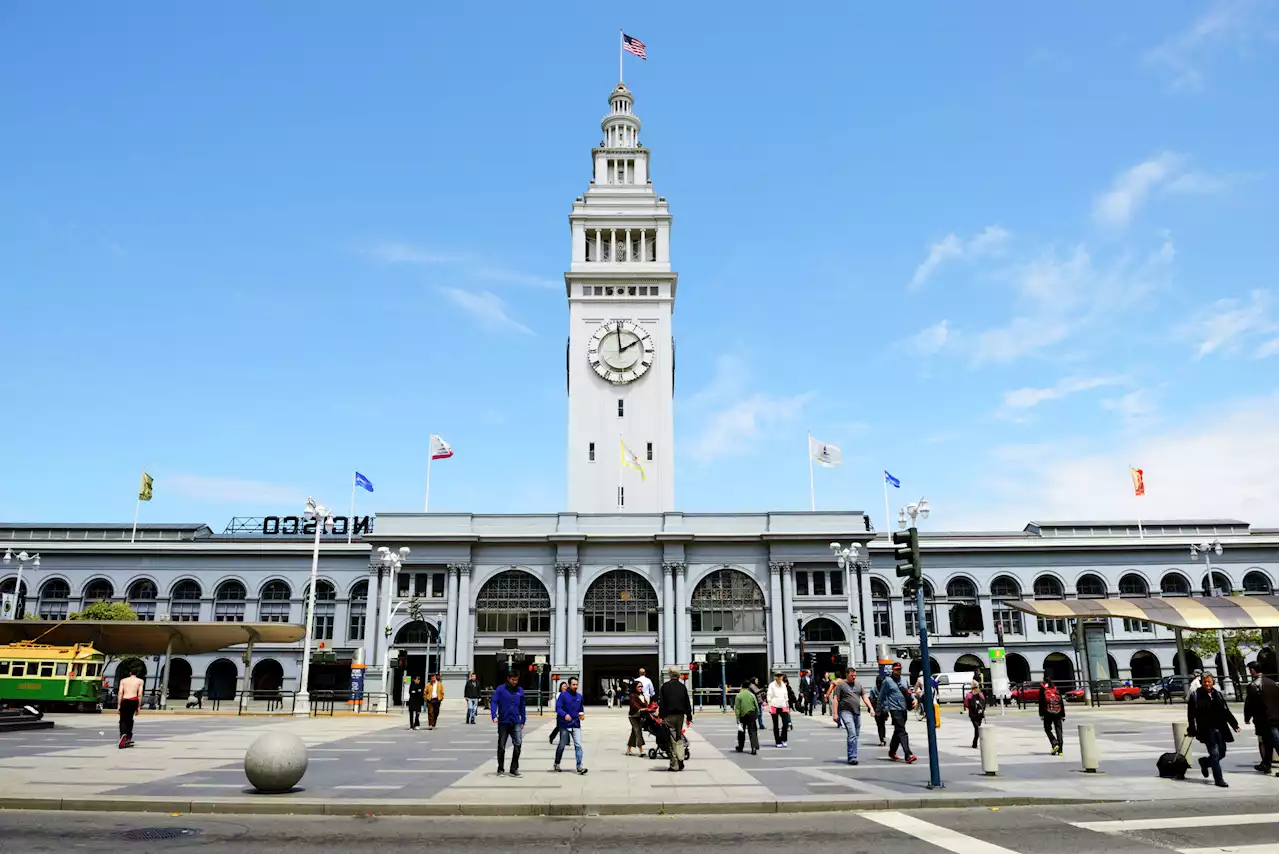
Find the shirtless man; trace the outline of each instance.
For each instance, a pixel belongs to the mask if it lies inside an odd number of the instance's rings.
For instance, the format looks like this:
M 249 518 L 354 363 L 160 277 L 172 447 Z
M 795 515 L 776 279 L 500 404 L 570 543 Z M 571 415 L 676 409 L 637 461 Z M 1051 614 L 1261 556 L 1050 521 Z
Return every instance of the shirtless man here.
M 119 724 L 120 739 L 118 747 L 122 749 L 133 745 L 133 726 L 135 717 L 141 707 L 141 695 L 144 689 L 144 681 L 131 671 L 128 676 L 120 682 L 118 698 Z

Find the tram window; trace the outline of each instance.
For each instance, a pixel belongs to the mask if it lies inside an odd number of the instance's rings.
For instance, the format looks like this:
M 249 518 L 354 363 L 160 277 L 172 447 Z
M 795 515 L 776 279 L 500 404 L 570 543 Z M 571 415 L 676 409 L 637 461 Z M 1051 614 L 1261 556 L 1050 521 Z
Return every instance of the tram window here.
M 39 664 L 39 677 L 51 677 L 54 673 L 54 662 L 44 662 Z
M 0 661 L 0 676 L 4 675 L 8 675 L 10 667 L 10 661 Z
M 16 677 L 20 677 L 25 675 L 25 662 L 17 661 L 12 662 L 12 669 L 10 675 Z
M 67 663 L 57 663 L 56 666 L 55 675 L 59 676 L 63 676 L 67 675 Z

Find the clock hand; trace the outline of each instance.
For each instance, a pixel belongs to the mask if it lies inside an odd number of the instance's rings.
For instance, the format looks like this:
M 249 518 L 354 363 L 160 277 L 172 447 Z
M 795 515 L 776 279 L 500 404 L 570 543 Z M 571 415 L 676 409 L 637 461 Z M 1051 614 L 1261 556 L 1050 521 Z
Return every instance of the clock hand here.
M 640 339 L 636 339 L 623 347 L 621 347 L 619 352 L 624 352 L 640 343 Z

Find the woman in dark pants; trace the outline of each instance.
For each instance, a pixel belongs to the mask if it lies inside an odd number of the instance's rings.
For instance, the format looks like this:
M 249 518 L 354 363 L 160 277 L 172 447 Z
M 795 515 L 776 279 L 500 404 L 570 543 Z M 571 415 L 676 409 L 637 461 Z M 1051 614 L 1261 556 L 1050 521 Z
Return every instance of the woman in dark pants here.
M 642 717 L 647 707 L 642 691 L 642 685 L 638 681 L 632 684 L 628 701 L 629 707 L 628 716 L 631 729 L 627 745 L 626 753 L 630 755 L 633 748 L 638 749 L 642 755 L 644 751 L 644 745 L 642 725 Z
M 1188 724 L 1187 735 L 1194 737 L 1205 745 L 1208 755 L 1199 759 L 1202 775 L 1207 778 L 1212 770 L 1215 786 L 1224 788 L 1229 785 L 1223 780 L 1220 762 L 1225 755 L 1227 743 L 1234 740 L 1230 732 L 1239 732 L 1239 725 L 1221 693 L 1215 689 L 1214 675 L 1205 673 L 1202 677 L 1201 686 L 1188 698 Z

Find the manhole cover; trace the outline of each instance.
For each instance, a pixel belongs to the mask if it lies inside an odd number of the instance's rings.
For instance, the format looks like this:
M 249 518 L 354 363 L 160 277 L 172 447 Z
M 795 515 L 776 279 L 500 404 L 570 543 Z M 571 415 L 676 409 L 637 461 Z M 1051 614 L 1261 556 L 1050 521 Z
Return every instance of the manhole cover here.
M 166 827 L 157 827 L 155 828 L 141 828 L 126 831 L 120 834 L 121 838 L 132 841 L 168 840 L 193 837 L 201 832 L 197 829 Z

